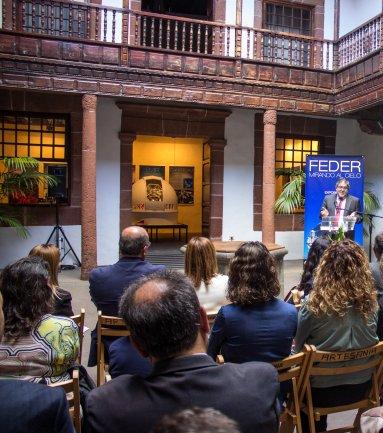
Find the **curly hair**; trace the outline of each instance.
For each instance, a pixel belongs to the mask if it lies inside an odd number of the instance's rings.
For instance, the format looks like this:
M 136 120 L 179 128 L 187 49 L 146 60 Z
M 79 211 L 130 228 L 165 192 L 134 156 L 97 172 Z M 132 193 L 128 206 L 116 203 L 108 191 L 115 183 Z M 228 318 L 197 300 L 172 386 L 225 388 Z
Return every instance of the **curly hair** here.
M 314 271 L 319 263 L 321 257 L 330 244 L 331 240 L 328 236 L 320 236 L 314 241 L 309 250 L 307 258 L 304 264 L 302 276 L 299 284 L 297 288 L 298 290 L 303 291 L 306 296 L 312 289 L 312 280 Z
M 208 238 L 202 237 L 194 237 L 188 242 L 185 254 L 185 274 L 192 280 L 194 287 L 198 290 L 202 282 L 204 282 L 206 286 L 206 291 L 208 285 L 213 277 L 218 273 L 218 268 L 215 249 L 213 243 Z
M 264 244 L 260 242 L 246 242 L 236 251 L 229 268 L 229 277 L 227 293 L 227 298 L 234 304 L 244 306 L 251 306 L 271 300 L 279 294 L 280 290 L 280 286 L 274 260 Z
M 349 308 L 352 307 L 362 315 L 366 321 L 372 312 L 377 311 L 377 295 L 374 287 L 373 280 L 367 257 L 363 249 L 353 241 L 347 239 L 342 241 L 333 242 L 324 253 L 315 273 L 314 277 L 313 288 L 308 303 L 308 308 L 317 316 L 324 315 L 335 315 L 341 317 L 345 316 Z
M 41 258 L 36 256 L 23 258 L 5 267 L 1 275 L 0 286 L 4 301 L 3 308 L 5 322 L 4 331 L 4 337 L 11 339 L 17 339 L 23 336 L 28 335 L 35 325 L 44 315 L 52 312 L 53 308 L 53 293 L 48 284 L 49 278 L 48 264 Z

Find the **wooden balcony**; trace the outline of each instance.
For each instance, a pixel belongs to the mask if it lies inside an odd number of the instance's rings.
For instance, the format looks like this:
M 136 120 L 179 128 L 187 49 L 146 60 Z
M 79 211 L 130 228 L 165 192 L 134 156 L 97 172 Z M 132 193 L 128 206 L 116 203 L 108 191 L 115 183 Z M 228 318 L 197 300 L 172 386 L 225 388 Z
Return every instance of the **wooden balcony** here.
M 89 91 L 143 97 L 166 98 L 165 87 L 176 101 L 182 87 L 182 100 L 202 103 L 265 107 L 272 106 L 279 109 L 332 114 L 336 92 L 357 84 L 360 79 L 380 74 L 381 28 L 382 17 L 378 16 L 336 41 L 332 41 L 259 29 L 130 10 L 64 0 L 3 0 L 2 29 L 0 33 L 0 56 L 3 74 L 1 86 L 36 87 L 35 78 L 40 70 L 40 88 L 46 83 L 48 89 L 71 91 Z M 59 76 L 58 62 L 63 62 L 61 71 L 75 66 L 79 68 L 80 80 L 73 81 L 73 75 L 68 79 Z M 27 69 L 27 84 L 22 77 L 14 77 L 18 67 Z M 359 76 L 353 79 L 347 71 L 358 68 Z M 203 83 L 211 90 L 201 96 Z M 147 81 L 139 70 L 151 75 Z M 157 83 L 154 91 L 145 85 Z M 278 103 L 269 100 L 278 94 Z M 101 82 L 100 77 L 113 80 Z M 221 88 L 220 95 L 212 93 Z M 270 84 L 277 90 L 270 91 Z M 46 73 L 50 63 L 50 74 Z

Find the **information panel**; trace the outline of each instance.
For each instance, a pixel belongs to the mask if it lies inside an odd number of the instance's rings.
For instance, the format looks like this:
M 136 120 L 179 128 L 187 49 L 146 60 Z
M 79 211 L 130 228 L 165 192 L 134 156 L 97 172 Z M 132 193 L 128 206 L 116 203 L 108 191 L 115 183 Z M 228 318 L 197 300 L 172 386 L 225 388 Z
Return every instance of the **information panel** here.
M 353 216 L 357 210 L 363 212 L 364 170 L 364 156 L 315 155 L 317 156 L 307 156 L 306 165 L 305 198 L 304 243 L 304 258 L 306 258 L 310 247 L 315 238 L 321 235 L 329 234 L 330 230 L 335 230 L 336 224 L 340 225 L 342 220 L 353 219 L 351 218 L 344 218 Z M 358 244 L 363 245 L 363 229 L 360 215 L 356 214 L 358 218 L 353 230 L 347 231 L 347 237 L 354 239 Z M 338 196 L 336 185 L 340 179 L 345 179 L 349 184 L 349 189 L 345 196 L 344 201 Z M 328 224 L 321 215 L 321 210 L 326 208 L 328 212 L 329 220 L 333 219 L 338 221 L 333 221 Z M 339 221 L 339 213 L 340 213 L 341 221 Z M 341 186 L 346 183 L 342 182 Z

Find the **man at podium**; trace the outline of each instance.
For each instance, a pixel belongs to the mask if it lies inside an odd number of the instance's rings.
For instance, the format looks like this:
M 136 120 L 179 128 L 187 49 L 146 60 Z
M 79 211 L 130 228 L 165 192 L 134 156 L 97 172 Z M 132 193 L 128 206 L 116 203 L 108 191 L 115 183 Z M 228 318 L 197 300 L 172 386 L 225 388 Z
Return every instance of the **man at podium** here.
M 337 221 L 343 221 L 344 217 L 348 216 L 357 218 L 357 222 L 360 222 L 361 218 L 359 214 L 360 210 L 360 202 L 358 198 L 349 194 L 350 185 L 349 181 L 341 177 L 336 183 L 336 193 L 325 196 L 321 208 L 320 214 L 321 218 L 331 216 L 335 216 Z

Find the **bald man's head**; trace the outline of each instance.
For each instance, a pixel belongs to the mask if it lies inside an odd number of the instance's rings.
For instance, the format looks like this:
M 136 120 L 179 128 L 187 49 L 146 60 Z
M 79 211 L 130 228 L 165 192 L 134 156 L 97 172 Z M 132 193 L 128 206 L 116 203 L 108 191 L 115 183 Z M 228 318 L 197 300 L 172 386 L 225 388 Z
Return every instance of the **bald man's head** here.
M 120 315 L 124 320 L 130 330 L 132 339 L 142 350 L 146 354 L 158 360 L 180 355 L 194 346 L 200 329 L 200 307 L 197 295 L 192 282 L 184 275 L 175 271 L 165 270 L 142 278 L 129 286 L 125 291 L 120 303 Z
M 146 250 L 150 245 L 148 233 L 142 227 L 136 226 L 131 226 L 126 228 L 122 231 L 119 243 L 120 254 L 124 256 L 135 257 L 144 257 Z

